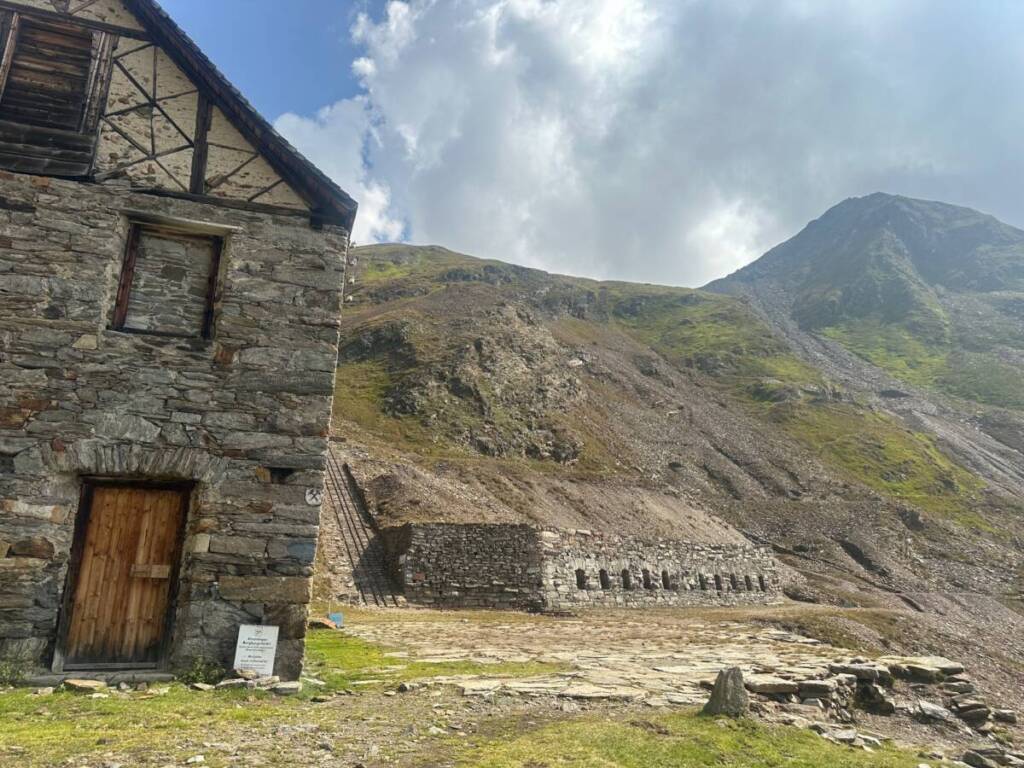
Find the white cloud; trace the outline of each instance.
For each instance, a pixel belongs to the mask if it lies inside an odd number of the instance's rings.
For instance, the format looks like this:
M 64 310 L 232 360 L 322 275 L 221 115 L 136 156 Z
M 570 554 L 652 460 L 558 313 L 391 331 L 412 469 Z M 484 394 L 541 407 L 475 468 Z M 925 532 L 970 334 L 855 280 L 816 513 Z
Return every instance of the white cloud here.
M 277 127 L 361 202 L 355 239 L 435 242 L 464 252 L 579 274 L 699 285 L 749 261 L 842 198 L 881 189 L 972 204 L 1022 222 L 1024 205 L 1012 191 L 1024 167 L 1017 130 L 1024 115 L 1024 60 L 1012 31 L 1024 18 L 1024 5 L 998 0 L 982 6 L 949 0 L 778 0 L 394 0 L 379 19 L 360 14 L 351 33 L 363 52 L 351 67 L 364 93 L 307 117 L 285 115 Z
M 313 118 L 305 118 L 287 113 L 278 119 L 275 127 L 301 149 L 316 164 L 360 203 L 353 239 L 357 243 L 400 240 L 405 233 L 405 223 L 392 213 L 391 191 L 386 182 L 371 177 L 366 162 L 367 153 L 378 140 L 373 128 L 373 108 L 364 96 L 339 102 L 333 106 L 322 108 Z

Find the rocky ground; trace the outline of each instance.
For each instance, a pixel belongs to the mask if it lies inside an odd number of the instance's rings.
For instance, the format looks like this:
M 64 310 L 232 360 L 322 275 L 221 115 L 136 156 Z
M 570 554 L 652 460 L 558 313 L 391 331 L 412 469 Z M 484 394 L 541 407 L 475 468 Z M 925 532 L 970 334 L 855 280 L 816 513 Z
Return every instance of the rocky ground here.
M 772 721 L 810 725 L 814 723 L 852 724 L 855 720 L 882 734 L 919 735 L 936 744 L 936 734 L 929 726 L 940 722 L 944 728 L 938 740 L 949 751 L 977 740 L 980 734 L 1013 729 L 1016 713 L 994 702 L 976 685 L 962 664 L 939 657 L 891 655 L 859 656 L 803 634 L 779 629 L 779 625 L 809 609 L 780 606 L 757 609 L 679 610 L 586 613 L 572 618 L 480 623 L 466 618 L 453 623 L 447 615 L 429 612 L 408 617 L 393 614 L 352 628 L 361 637 L 382 644 L 408 646 L 399 656 L 442 662 L 467 660 L 483 664 L 536 661 L 568 666 L 566 671 L 520 679 L 503 679 L 485 676 L 438 679 L 431 684 L 455 685 L 465 696 L 487 698 L 505 695 L 551 698 L 566 701 L 614 701 L 643 704 L 647 708 L 703 705 L 720 670 L 736 666 L 743 671 L 748 689 L 755 695 L 757 713 Z M 828 613 L 822 619 L 842 619 L 842 614 Z
M 309 765 L 342 766 L 493 766 L 486 755 L 509 754 L 507 766 L 593 766 L 569 740 L 575 730 L 593 728 L 626 732 L 637 752 L 685 744 L 686 733 L 704 727 L 693 714 L 708 698 L 710 685 L 722 667 L 742 668 L 756 722 L 751 751 L 763 736 L 794 751 L 789 762 L 758 761 L 725 751 L 693 765 L 751 766 L 820 765 L 800 761 L 812 736 L 831 757 L 828 765 L 940 766 L 972 749 L 985 761 L 998 754 L 1004 762 L 974 762 L 976 766 L 1013 765 L 1009 743 L 1022 736 L 1004 702 L 972 683 L 971 665 L 937 658 L 861 657 L 781 626 L 795 622 L 798 611 L 825 609 L 782 607 L 756 609 L 676 610 L 621 614 L 597 613 L 564 618 L 501 613 L 458 613 L 415 610 L 350 611 L 344 630 L 317 630 L 311 638 L 304 692 L 294 697 L 247 688 L 188 690 L 181 686 L 154 686 L 144 691 L 92 690 L 81 693 L 16 691 L 0 694 L 0 764 L 16 766 L 247 766 Z M 633 765 L 609 753 L 605 765 Z M 550 762 L 531 757 L 540 743 Z

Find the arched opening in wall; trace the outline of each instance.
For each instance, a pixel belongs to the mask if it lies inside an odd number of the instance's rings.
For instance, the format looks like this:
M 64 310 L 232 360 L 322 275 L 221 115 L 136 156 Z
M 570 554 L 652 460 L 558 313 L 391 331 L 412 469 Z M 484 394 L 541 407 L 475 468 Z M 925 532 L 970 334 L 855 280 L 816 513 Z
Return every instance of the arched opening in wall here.
M 587 577 L 586 572 L 582 569 L 577 569 L 575 573 L 577 589 L 581 590 L 585 590 L 587 587 Z
M 760 589 L 763 593 L 767 591 L 767 587 L 765 579 L 763 575 L 758 575 L 758 580 Z
M 753 583 L 751 577 L 747 574 L 744 579 L 746 591 L 750 592 L 754 591 Z
M 662 570 L 661 577 L 662 581 L 662 585 L 664 589 L 668 590 L 672 588 L 669 572 L 666 570 Z
M 699 574 L 698 576 L 700 589 L 703 591 L 707 591 L 708 585 L 707 580 L 704 574 Z
M 729 577 L 731 587 L 733 591 L 738 591 L 739 587 L 737 576 L 733 572 Z
M 654 584 L 652 579 L 650 570 L 646 569 L 642 569 L 642 577 L 643 585 L 644 589 L 649 590 L 654 589 Z
M 714 577 L 715 586 L 716 590 L 720 592 L 723 591 L 723 582 L 721 577 L 719 574 L 715 574 Z
M 607 569 L 600 569 L 599 573 L 599 577 L 600 585 L 602 590 L 609 590 L 611 587 L 611 583 L 609 575 Z
M 623 569 L 621 573 L 622 587 L 626 590 L 631 590 L 633 587 L 632 576 L 628 569 Z

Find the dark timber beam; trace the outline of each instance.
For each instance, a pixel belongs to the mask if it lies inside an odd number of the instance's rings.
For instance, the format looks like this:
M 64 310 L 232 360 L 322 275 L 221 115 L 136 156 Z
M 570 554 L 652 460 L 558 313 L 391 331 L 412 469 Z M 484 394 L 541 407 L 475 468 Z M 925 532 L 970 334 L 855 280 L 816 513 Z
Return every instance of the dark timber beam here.
M 193 194 L 201 195 L 205 193 L 205 180 L 208 152 L 208 134 L 212 117 L 212 105 L 206 95 L 200 92 L 198 99 L 198 103 L 195 128 L 193 161 L 189 192 Z

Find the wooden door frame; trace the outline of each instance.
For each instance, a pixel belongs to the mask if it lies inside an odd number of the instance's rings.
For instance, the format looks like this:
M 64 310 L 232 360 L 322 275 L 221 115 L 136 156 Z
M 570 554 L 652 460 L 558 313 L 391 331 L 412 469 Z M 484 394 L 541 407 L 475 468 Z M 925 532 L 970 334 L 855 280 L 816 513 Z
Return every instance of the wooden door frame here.
M 58 618 L 58 626 L 51 671 L 57 674 L 65 673 L 66 644 L 71 622 L 71 616 L 76 592 L 95 489 L 105 487 L 127 487 L 145 490 L 167 490 L 180 492 L 183 506 L 175 543 L 166 614 L 164 618 L 164 631 L 155 663 L 122 663 L 96 664 L 85 666 L 74 665 L 76 669 L 114 670 L 143 669 L 148 670 L 161 669 L 166 661 L 174 628 L 174 616 L 176 612 L 185 533 L 196 483 L 192 481 L 162 481 L 142 478 L 106 477 L 82 477 L 78 509 L 76 515 L 70 556 Z

